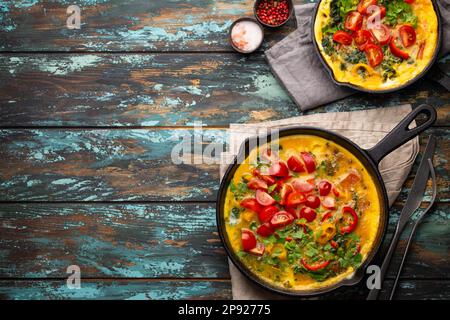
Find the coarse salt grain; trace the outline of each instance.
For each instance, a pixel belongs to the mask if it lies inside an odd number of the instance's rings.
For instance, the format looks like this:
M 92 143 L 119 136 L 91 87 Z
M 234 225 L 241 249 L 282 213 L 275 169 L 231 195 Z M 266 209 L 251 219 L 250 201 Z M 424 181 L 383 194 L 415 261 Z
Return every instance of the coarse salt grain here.
M 262 31 L 260 27 L 256 22 L 250 21 L 240 21 L 233 26 L 231 33 L 231 38 L 233 43 L 236 47 L 242 51 L 247 52 L 251 52 L 257 49 L 262 41 L 263 35 Z

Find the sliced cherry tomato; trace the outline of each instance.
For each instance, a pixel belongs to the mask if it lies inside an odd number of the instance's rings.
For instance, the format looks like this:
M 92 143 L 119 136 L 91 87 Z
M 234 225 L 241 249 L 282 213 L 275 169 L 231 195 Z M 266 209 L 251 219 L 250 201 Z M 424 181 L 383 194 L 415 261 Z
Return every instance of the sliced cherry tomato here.
M 271 225 L 270 222 L 266 222 L 262 224 L 257 228 L 256 233 L 264 237 L 267 237 L 273 234 L 274 232 L 274 230 Z
M 256 238 L 254 234 L 251 230 L 244 228 L 242 228 L 241 231 L 241 236 L 242 246 L 244 251 L 249 251 L 256 247 L 257 243 L 257 242 Z
M 358 5 L 357 7 L 357 11 L 362 14 L 367 14 L 367 8 L 372 5 L 376 5 L 377 4 L 377 0 L 361 0 Z
M 358 223 L 358 217 L 354 209 L 348 206 L 344 206 L 342 210 L 343 217 L 346 214 L 351 216 L 351 219 L 349 224 L 345 226 L 342 226 L 340 229 L 341 234 L 351 233 L 356 227 Z
M 278 177 L 285 177 L 289 176 L 289 171 L 288 167 L 285 162 L 281 161 L 280 161 L 273 163 L 269 169 L 268 172 L 270 175 Z
M 333 40 L 338 43 L 345 45 L 350 45 L 352 42 L 352 36 L 348 33 L 344 31 L 338 30 L 340 31 L 336 31 L 333 35 Z
M 354 31 L 361 29 L 363 21 L 363 17 L 362 14 L 357 11 L 350 11 L 347 15 L 345 19 L 344 26 L 347 30 Z
M 335 198 L 327 196 L 329 197 L 325 197 L 322 202 L 322 206 L 328 209 L 332 209 L 331 210 L 335 209 L 336 205 L 336 203 Z
M 289 169 L 295 172 L 304 172 L 305 170 L 304 166 L 299 157 L 293 155 L 287 160 L 287 164 L 289 168 Z
M 286 211 L 292 215 L 296 218 L 300 218 L 300 206 L 285 206 Z
M 314 157 L 309 153 L 307 152 L 301 152 L 301 156 L 305 165 L 306 169 L 307 172 L 310 173 L 314 172 L 316 169 L 316 165 Z
M 281 188 L 280 195 L 281 199 L 280 204 L 282 205 L 286 204 L 287 198 L 287 197 L 290 193 L 294 191 L 294 190 L 291 184 L 287 183 L 285 183 Z
M 255 198 L 246 198 L 241 201 L 240 205 L 245 208 L 251 210 L 255 212 L 259 212 L 262 208 L 256 200 Z
M 319 184 L 319 192 L 320 196 L 326 196 L 330 193 L 332 186 L 330 182 L 326 180 L 322 180 Z
M 260 170 L 256 169 L 253 170 L 253 175 L 265 181 L 268 185 L 272 185 L 272 184 L 276 183 L 276 179 L 267 174 L 262 173 Z
M 329 219 L 329 217 L 330 219 L 332 215 L 332 211 L 327 211 L 322 217 L 321 222 L 323 222 Z
M 384 45 L 388 44 L 391 38 L 391 31 L 389 27 L 385 25 L 380 23 L 378 26 L 374 26 L 373 28 L 369 28 L 372 34 L 377 41 L 380 46 L 384 46 Z
M 337 242 L 333 240 L 330 240 L 330 244 L 334 249 L 338 249 L 339 246 Z
M 371 9 L 366 11 L 369 16 L 367 18 L 367 24 L 368 26 L 372 26 L 376 24 L 380 23 L 381 19 L 383 19 L 386 15 L 386 9 L 384 6 L 378 5 L 376 5 L 369 8 Z
M 319 207 L 321 202 L 319 197 L 315 195 L 310 195 L 306 197 L 306 200 L 305 205 L 310 208 L 315 209 Z
M 395 43 L 396 39 L 396 37 L 393 37 L 390 42 L 389 45 L 390 51 L 391 51 L 393 55 L 402 59 L 406 60 L 409 58 L 409 54 L 406 52 L 398 48 Z
M 366 57 L 372 67 L 376 67 L 377 66 L 382 62 L 383 58 L 383 52 L 380 46 L 373 44 L 368 44 L 365 49 L 365 51 Z
M 404 25 L 399 28 L 399 33 L 402 43 L 404 47 L 409 47 L 413 45 L 416 41 L 416 33 L 413 27 L 409 25 Z
M 373 34 L 367 30 L 358 30 L 358 31 L 354 33 L 354 39 L 357 46 L 359 50 L 364 51 L 365 47 L 370 43 L 373 43 L 374 39 L 375 38 L 371 35 Z
M 294 179 L 293 181 L 292 179 L 292 184 L 295 190 L 302 193 L 308 193 L 314 190 L 315 187 L 314 184 L 312 184 L 301 179 Z
M 415 1 L 413 0 L 405 0 L 403 1 L 409 4 L 411 4 Z
M 308 207 L 303 207 L 300 211 L 300 218 L 304 218 L 305 219 L 309 222 L 311 222 L 316 219 L 317 215 L 316 211 Z
M 321 270 L 325 268 L 330 264 L 330 260 L 328 260 L 314 264 L 313 265 L 309 264 L 308 263 L 305 258 L 302 258 L 301 261 L 302 264 L 307 270 L 312 271 L 316 271 Z
M 283 227 L 293 222 L 295 218 L 293 215 L 285 211 L 281 211 L 277 213 L 271 218 L 270 223 L 273 228 L 278 228 Z
M 248 251 L 250 252 L 250 253 L 258 256 L 262 256 L 264 254 L 265 248 L 264 244 L 262 243 L 257 243 L 256 247 Z
M 270 220 L 273 216 L 275 213 L 279 212 L 279 211 L 278 207 L 274 206 L 267 206 L 269 207 L 261 208 L 258 212 L 258 216 L 261 223 L 264 223 L 270 221 Z
M 258 203 L 263 206 L 268 206 L 273 205 L 276 201 L 266 192 L 262 191 L 258 189 L 256 192 L 255 196 Z
M 252 178 L 247 184 L 248 188 L 255 190 L 261 189 L 262 190 L 267 190 L 268 186 L 266 182 L 264 180 L 254 177 L 256 178 Z
M 294 191 L 287 196 L 286 205 L 289 206 L 295 206 L 304 203 L 306 200 L 305 196 L 301 193 L 297 192 Z

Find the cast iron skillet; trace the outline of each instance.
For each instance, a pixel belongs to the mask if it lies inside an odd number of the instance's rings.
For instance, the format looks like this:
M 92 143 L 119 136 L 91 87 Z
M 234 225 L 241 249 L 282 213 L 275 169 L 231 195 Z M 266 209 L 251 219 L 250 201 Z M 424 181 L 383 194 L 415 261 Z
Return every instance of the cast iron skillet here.
M 314 45 L 315 50 L 320 60 L 324 66 L 333 82 L 338 85 L 343 86 L 349 87 L 356 90 L 369 93 L 386 93 L 396 91 L 404 88 L 412 84 L 424 76 L 429 70 L 437 59 L 439 51 L 441 46 L 442 38 L 442 26 L 441 19 L 438 6 L 435 0 L 431 0 L 435 12 L 437 17 L 438 25 L 438 35 L 437 42 L 434 54 L 427 67 L 423 69 L 421 73 L 418 74 L 413 78 L 401 85 L 397 87 L 387 89 L 379 90 L 374 90 L 368 89 L 346 82 L 341 82 L 335 79 L 333 72 L 331 68 L 323 57 L 318 46 L 315 35 L 314 28 L 315 23 L 320 3 L 323 1 L 321 0 L 316 4 L 313 15 L 312 19 L 311 28 L 311 35 Z
M 389 133 L 376 145 L 372 148 L 367 150 L 362 149 L 350 140 L 338 134 L 320 128 L 299 126 L 279 130 L 279 138 L 294 135 L 311 135 L 321 137 L 334 142 L 351 152 L 355 157 L 359 159 L 374 181 L 380 198 L 381 215 L 380 224 L 373 247 L 362 265 L 355 272 L 353 276 L 329 286 L 311 290 L 298 291 L 290 289 L 277 287 L 254 274 L 248 268 L 237 256 L 232 248 L 226 232 L 224 214 L 224 208 L 226 195 L 229 184 L 239 166 L 237 159 L 246 159 L 250 152 L 250 140 L 248 139 L 242 144 L 238 154 L 228 168 L 222 180 L 218 195 L 216 210 L 217 225 L 219 233 L 229 258 L 243 274 L 254 282 L 271 291 L 292 296 L 310 296 L 325 293 L 346 285 L 353 285 L 359 282 L 364 275 L 364 271 L 377 252 L 385 234 L 388 218 L 388 197 L 378 167 L 379 162 L 388 154 L 395 149 L 416 136 L 432 125 L 435 121 L 437 116 L 435 109 L 428 105 L 420 105 L 409 114 Z M 426 114 L 426 119 L 423 123 L 412 129 L 407 128 L 419 114 Z M 262 137 L 265 141 L 270 142 L 271 136 Z M 251 143 L 253 149 L 256 143 Z

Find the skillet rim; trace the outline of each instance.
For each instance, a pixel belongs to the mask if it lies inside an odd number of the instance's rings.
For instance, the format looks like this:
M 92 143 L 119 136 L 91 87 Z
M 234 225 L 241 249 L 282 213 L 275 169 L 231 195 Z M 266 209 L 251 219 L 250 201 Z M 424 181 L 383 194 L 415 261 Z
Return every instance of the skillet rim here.
M 334 291 L 342 287 L 355 285 L 360 282 L 364 275 L 364 271 L 378 254 L 385 237 L 387 229 L 389 216 L 389 206 L 387 192 L 377 165 L 370 157 L 368 152 L 360 147 L 354 142 L 338 133 L 325 129 L 309 126 L 291 126 L 285 128 L 279 129 L 279 138 L 298 135 L 311 135 L 321 137 L 332 141 L 350 152 L 362 163 L 364 168 L 368 171 L 378 188 L 382 213 L 376 237 L 376 242 L 372 247 L 363 263 L 356 269 L 349 278 L 345 278 L 331 285 L 312 290 L 290 290 L 274 286 L 268 282 L 259 277 L 254 273 L 239 259 L 229 243 L 226 232 L 224 214 L 224 204 L 229 183 L 238 167 L 237 158 L 244 153 L 246 159 L 251 150 L 245 153 L 250 139 L 261 138 L 266 138 L 267 143 L 271 141 L 271 134 L 258 135 L 247 138 L 240 146 L 239 151 L 234 157 L 232 162 L 229 164 L 221 181 L 217 197 L 216 206 L 216 221 L 219 235 L 228 257 L 237 268 L 242 273 L 254 283 L 265 289 L 285 296 L 296 297 L 313 297 Z M 350 148 L 335 140 L 340 140 L 349 145 Z M 363 158 L 369 165 L 372 170 L 368 170 L 368 166 L 364 163 Z M 350 147 L 360 154 L 359 157 Z

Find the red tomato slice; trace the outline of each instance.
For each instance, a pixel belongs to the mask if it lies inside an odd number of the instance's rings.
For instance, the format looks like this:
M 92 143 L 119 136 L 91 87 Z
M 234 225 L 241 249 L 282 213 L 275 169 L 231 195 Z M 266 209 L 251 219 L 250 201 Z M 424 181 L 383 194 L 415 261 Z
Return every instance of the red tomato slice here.
M 359 50 L 364 51 L 365 47 L 370 43 L 373 43 L 374 39 L 371 33 L 367 30 L 359 30 L 355 33 L 354 34 L 354 39 L 357 46 Z
M 268 186 L 266 182 L 264 180 L 254 177 L 256 178 L 252 178 L 247 184 L 248 188 L 255 190 L 261 189 L 262 190 L 267 190 Z
M 256 247 L 248 251 L 250 252 L 250 253 L 258 256 L 262 256 L 264 254 L 265 248 L 264 244 L 260 243 L 257 243 Z
M 258 234 L 264 237 L 267 237 L 273 234 L 274 232 L 274 230 L 271 225 L 270 222 L 265 222 L 258 227 L 256 231 L 257 233 Z
M 303 207 L 300 211 L 300 218 L 304 218 L 305 219 L 309 222 L 311 222 L 316 219 L 317 215 L 316 211 L 308 207 Z
M 367 22 L 370 26 L 370 24 L 377 23 L 386 16 L 386 9 L 384 6 L 380 5 L 377 5 L 373 7 L 370 14 L 367 19 Z M 369 14 L 368 10 L 367 13 Z
M 350 34 L 344 31 L 338 30 L 340 31 L 336 31 L 333 35 L 333 40 L 338 43 L 345 45 L 350 45 L 352 42 L 352 38 Z
M 363 16 L 357 11 L 350 11 L 347 15 L 345 19 L 344 26 L 347 30 L 354 31 L 361 29 L 363 21 Z
M 379 24 L 379 26 L 374 27 L 370 29 L 374 37 L 378 42 L 380 46 L 384 46 L 384 45 L 388 44 L 391 38 L 391 31 L 389 27 L 383 24 Z
M 289 168 L 289 169 L 295 172 L 304 172 L 305 170 L 304 166 L 299 157 L 293 155 L 288 159 L 287 164 Z
M 254 234 L 251 230 L 244 228 L 242 228 L 241 231 L 241 236 L 242 246 L 244 251 L 249 251 L 256 247 L 257 243 L 256 238 Z
M 294 216 L 285 211 L 280 211 L 274 215 L 270 221 L 270 223 L 273 228 L 278 228 L 283 227 L 293 222 L 295 218 L 294 217 Z
M 287 200 L 287 196 L 292 192 L 294 191 L 294 190 L 291 184 L 287 183 L 285 185 L 284 183 L 282 187 L 281 188 L 280 195 L 281 199 L 280 204 L 283 205 L 285 204 Z
M 268 173 L 273 176 L 280 177 L 285 177 L 289 176 L 289 171 L 288 167 L 285 162 L 281 161 L 278 161 L 278 162 L 271 164 L 273 165 L 269 168 Z
M 273 205 L 276 201 L 266 192 L 262 191 L 258 189 L 255 196 L 258 203 L 263 206 L 268 206 Z
M 332 188 L 332 186 L 330 182 L 326 180 L 322 180 L 319 184 L 319 192 L 320 196 L 327 196 L 330 192 Z
M 305 205 L 310 208 L 315 209 L 319 207 L 320 205 L 320 198 L 314 195 L 310 195 L 306 197 L 306 200 Z
M 404 47 L 409 47 L 413 45 L 416 41 L 416 33 L 413 27 L 409 25 L 404 25 L 399 28 L 399 33 L 402 43 Z
M 351 216 L 351 219 L 349 224 L 345 226 L 342 226 L 340 229 L 341 234 L 351 233 L 356 227 L 358 223 L 358 217 L 354 209 L 348 206 L 344 206 L 342 210 L 343 217 L 346 214 Z
M 368 44 L 365 49 L 365 51 L 366 57 L 372 67 L 376 67 L 377 66 L 382 62 L 383 58 L 383 52 L 380 46 L 373 44 Z
M 328 209 L 335 209 L 336 205 L 336 202 L 334 198 L 332 197 L 325 197 L 322 202 L 322 206 Z
M 273 216 L 275 213 L 279 212 L 279 211 L 278 207 L 274 206 L 267 206 L 269 207 L 261 208 L 258 212 L 258 216 L 261 223 L 264 223 L 270 221 L 270 220 Z
M 395 43 L 396 39 L 396 37 L 393 37 L 390 42 L 389 45 L 390 50 L 392 53 L 394 55 L 402 59 L 406 60 L 409 58 L 409 54 L 406 52 L 398 48 Z
M 241 201 L 240 205 L 245 208 L 251 210 L 255 212 L 259 212 L 262 208 L 256 200 L 255 198 L 246 198 Z
M 253 175 L 265 181 L 268 185 L 272 185 L 272 184 L 276 183 L 276 179 L 267 174 L 262 173 L 260 170 L 256 169 L 253 170 Z
M 286 201 L 286 205 L 289 206 L 295 206 L 304 203 L 306 200 L 305 196 L 301 193 L 297 192 L 293 192 L 289 194 Z
M 330 263 L 330 261 L 329 260 L 317 263 L 313 265 L 308 264 L 305 258 L 304 258 L 300 260 L 302 264 L 307 270 L 312 271 L 317 271 L 326 268 Z
M 293 181 L 292 179 L 292 184 L 295 190 L 302 193 L 308 193 L 314 190 L 315 187 L 314 184 L 312 184 L 301 179 L 294 179 Z
M 377 0 L 361 0 L 358 5 L 357 8 L 358 12 L 362 14 L 366 14 L 367 12 L 367 8 L 372 5 L 376 5 L 377 4 Z
M 302 152 L 301 155 L 302 158 L 306 168 L 307 172 L 310 173 L 314 172 L 316 169 L 315 159 L 314 158 L 310 153 L 306 152 Z

